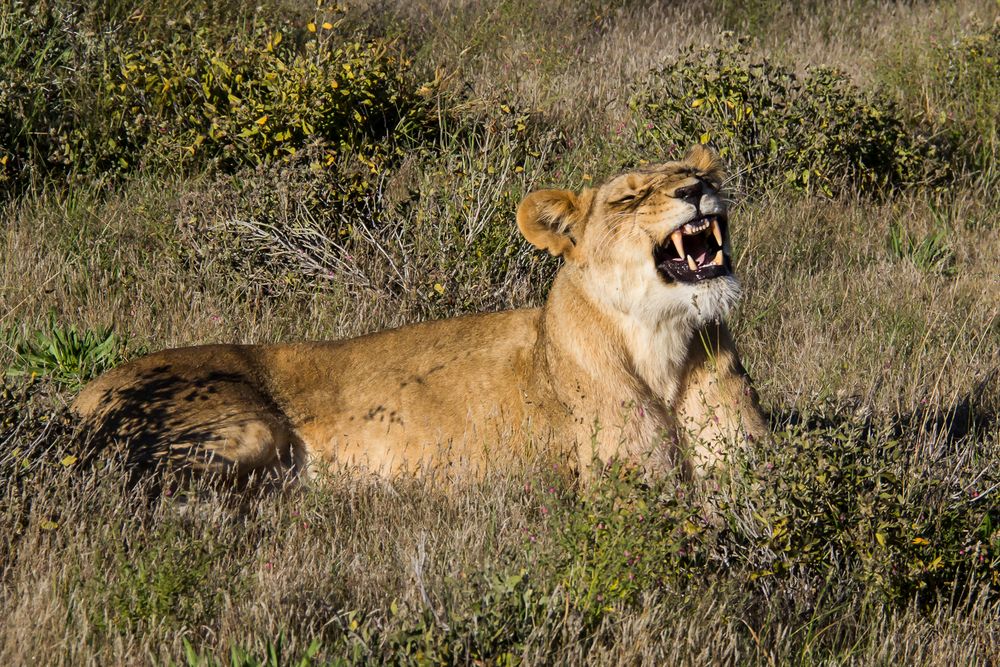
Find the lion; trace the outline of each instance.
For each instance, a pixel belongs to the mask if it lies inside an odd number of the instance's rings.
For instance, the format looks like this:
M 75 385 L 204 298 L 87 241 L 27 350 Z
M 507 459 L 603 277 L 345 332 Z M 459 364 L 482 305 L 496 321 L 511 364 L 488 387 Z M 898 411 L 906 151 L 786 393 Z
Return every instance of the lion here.
M 266 345 L 211 345 L 164 350 L 119 366 L 88 384 L 72 406 L 100 440 L 124 443 L 130 462 L 242 480 L 276 473 L 309 480 L 329 466 L 359 467 L 383 476 L 432 470 L 462 477 L 479 475 L 538 453 L 557 456 L 586 480 L 601 463 L 624 461 L 652 472 L 678 467 L 692 476 L 711 468 L 730 448 L 767 432 L 757 396 L 723 319 L 741 295 L 733 270 L 722 164 L 715 151 L 697 144 L 679 161 L 645 166 L 578 193 L 564 190 L 538 190 L 524 197 L 516 213 L 517 227 L 530 244 L 564 259 L 543 306 L 425 322 L 345 340 Z

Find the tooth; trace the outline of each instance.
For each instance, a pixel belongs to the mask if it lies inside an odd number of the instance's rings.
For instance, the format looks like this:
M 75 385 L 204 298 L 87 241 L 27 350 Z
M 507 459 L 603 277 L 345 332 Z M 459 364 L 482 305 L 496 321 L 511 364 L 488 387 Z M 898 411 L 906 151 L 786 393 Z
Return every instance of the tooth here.
M 696 271 L 698 267 L 697 266 L 695 262 L 690 255 L 686 256 L 688 266 L 692 271 Z
M 723 245 L 723 239 L 721 229 L 719 224 L 718 219 L 713 217 L 712 222 L 712 232 L 714 236 L 717 243 L 721 246 Z
M 681 229 L 677 229 L 676 231 L 671 234 L 671 239 L 676 250 L 679 256 L 681 257 L 685 256 L 683 241 L 683 233 Z
M 724 260 L 723 251 L 719 250 L 712 261 L 712 265 L 719 265 L 719 266 L 723 265 Z

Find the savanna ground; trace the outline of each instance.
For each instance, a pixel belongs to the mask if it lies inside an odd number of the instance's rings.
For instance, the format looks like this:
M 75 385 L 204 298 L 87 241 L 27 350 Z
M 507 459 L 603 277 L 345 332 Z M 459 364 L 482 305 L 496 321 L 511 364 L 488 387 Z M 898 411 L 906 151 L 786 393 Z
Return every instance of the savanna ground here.
M 619 0 L 358 2 L 345 7 L 300 0 L 7 1 L 0 7 L 0 365 L 7 370 L 0 399 L 0 657 L 3 664 L 345 664 L 350 663 L 841 664 L 985 664 L 1000 660 L 1000 172 L 997 167 L 1000 72 L 998 5 L 992 0 L 672 3 Z M 668 479 L 646 483 L 628 469 L 610 468 L 595 487 L 581 491 L 543 459 L 445 493 L 434 479 L 368 480 L 344 473 L 306 490 L 264 493 L 243 501 L 210 496 L 191 507 L 158 492 L 150 478 L 131 486 L 114 454 L 93 458 L 65 407 L 88 377 L 146 350 L 215 341 L 260 342 L 344 337 L 428 318 L 541 303 L 557 264 L 522 243 L 512 221 L 518 199 L 536 186 L 582 188 L 644 161 L 672 159 L 698 140 L 718 147 L 730 165 L 736 265 L 746 291 L 731 324 L 771 419 L 774 437 L 737 452 L 704 486 Z

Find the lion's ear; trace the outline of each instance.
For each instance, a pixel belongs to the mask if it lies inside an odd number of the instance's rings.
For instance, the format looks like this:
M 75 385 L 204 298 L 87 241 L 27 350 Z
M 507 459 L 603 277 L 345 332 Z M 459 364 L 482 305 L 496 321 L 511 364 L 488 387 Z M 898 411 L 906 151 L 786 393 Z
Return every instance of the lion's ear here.
M 717 184 L 721 184 L 725 176 L 723 164 L 719 154 L 713 149 L 701 144 L 695 144 L 689 149 L 683 160 L 694 167 L 702 177 Z
M 562 255 L 572 259 L 580 231 L 579 228 L 586 214 L 580 198 L 569 190 L 541 190 L 529 194 L 520 204 L 517 213 L 517 224 L 522 234 L 531 244 L 556 256 Z

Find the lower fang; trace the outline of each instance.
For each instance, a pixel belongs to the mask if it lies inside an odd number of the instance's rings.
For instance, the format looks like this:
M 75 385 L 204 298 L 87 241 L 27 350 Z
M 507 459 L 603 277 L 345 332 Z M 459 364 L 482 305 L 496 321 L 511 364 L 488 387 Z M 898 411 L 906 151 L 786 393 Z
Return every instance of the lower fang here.
M 695 262 L 690 255 L 687 255 L 686 258 L 688 266 L 689 267 L 691 271 L 696 271 L 698 267 L 697 266 Z
M 719 265 L 719 266 L 723 265 L 724 259 L 723 251 L 719 250 L 716 254 L 714 258 L 711 263 L 714 265 Z

